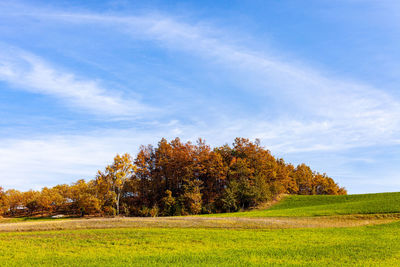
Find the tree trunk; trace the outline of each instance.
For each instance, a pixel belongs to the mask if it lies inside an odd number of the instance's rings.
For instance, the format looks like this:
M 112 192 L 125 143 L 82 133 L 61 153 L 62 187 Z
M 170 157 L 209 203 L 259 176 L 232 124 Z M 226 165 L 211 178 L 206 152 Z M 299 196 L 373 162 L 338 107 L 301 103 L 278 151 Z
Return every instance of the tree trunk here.
M 120 200 L 120 193 L 118 193 L 117 196 L 116 209 L 116 213 L 118 217 L 119 214 L 119 206 L 120 202 L 119 204 Z

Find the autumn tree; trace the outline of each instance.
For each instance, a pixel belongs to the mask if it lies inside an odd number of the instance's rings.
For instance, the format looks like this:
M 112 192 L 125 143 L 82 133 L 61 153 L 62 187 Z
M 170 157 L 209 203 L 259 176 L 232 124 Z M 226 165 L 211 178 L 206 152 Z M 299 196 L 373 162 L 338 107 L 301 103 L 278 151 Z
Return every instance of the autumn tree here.
M 7 210 L 8 212 L 9 207 L 7 197 L 2 187 L 0 187 L 0 216 L 4 214 Z
M 9 208 L 11 215 L 16 215 L 19 209 L 23 209 L 24 208 L 23 193 L 17 190 L 13 189 L 10 189 L 5 192 Z
M 199 180 L 190 180 L 182 187 L 184 187 L 183 200 L 185 207 L 186 210 L 191 214 L 197 214 L 201 212 L 202 205 L 202 201 L 201 186 L 202 182 Z
M 107 166 L 104 172 L 99 171 L 95 182 L 98 186 L 102 186 L 108 189 L 111 199 L 111 204 L 115 205 L 116 214 L 119 215 L 120 211 L 120 202 L 124 187 L 127 182 L 133 175 L 136 167 L 133 163 L 132 159 L 130 155 L 127 153 L 121 156 L 119 155 L 115 156 L 113 164 Z
M 195 180 L 200 182 L 196 187 L 200 189 L 202 205 L 203 207 L 202 211 L 206 213 L 211 213 L 215 212 L 221 197 L 220 197 L 225 188 L 228 168 L 224 164 L 222 156 L 213 150 L 200 138 L 194 148 L 194 168 L 193 168 Z
M 27 208 L 30 215 L 32 215 L 40 210 L 40 205 L 38 200 L 40 196 L 40 192 L 32 190 L 30 190 L 23 193 L 23 205 Z
M 279 194 L 283 193 L 288 194 L 296 194 L 299 190 L 298 185 L 296 181 L 293 177 L 292 175 L 295 169 L 295 167 L 291 164 L 286 164 L 284 160 L 283 159 L 279 159 L 277 160 L 276 171 L 277 185 L 276 192 Z
M 75 211 L 73 212 L 82 216 L 86 214 L 95 214 L 100 212 L 102 205 L 101 199 L 96 196 L 96 188 L 93 181 L 87 183 L 82 178 L 72 185 L 68 193 L 68 197 L 72 203 L 71 208 Z
M 346 190 L 345 189 L 340 187 L 335 183 L 333 179 L 324 174 L 315 173 L 313 179 L 313 183 L 312 192 L 313 194 L 322 195 L 341 195 L 346 194 Z
M 346 194 L 346 190 L 342 188 L 329 176 L 313 171 L 305 163 L 295 167 L 281 159 L 276 159 L 269 150 L 262 147 L 259 140 L 251 141 L 245 138 L 236 138 L 231 145 L 227 144 L 213 149 L 200 138 L 196 143 L 183 142 L 178 138 L 168 141 L 164 138 L 155 146 L 141 146 L 134 161 L 129 154 L 117 155 L 112 164 L 107 166 L 103 172 L 99 171 L 94 180 L 79 180 L 71 185 L 60 185 L 50 188 L 46 187 L 39 191 L 20 192 L 16 190 L 0 191 L 0 214 L 6 212 L 12 215 L 23 214 L 49 214 L 60 212 L 85 215 L 90 214 L 153 216 L 161 215 L 166 216 L 205 213 L 228 212 L 251 208 L 276 197 L 281 194 L 299 194 L 303 195 L 322 194 L 336 195 Z

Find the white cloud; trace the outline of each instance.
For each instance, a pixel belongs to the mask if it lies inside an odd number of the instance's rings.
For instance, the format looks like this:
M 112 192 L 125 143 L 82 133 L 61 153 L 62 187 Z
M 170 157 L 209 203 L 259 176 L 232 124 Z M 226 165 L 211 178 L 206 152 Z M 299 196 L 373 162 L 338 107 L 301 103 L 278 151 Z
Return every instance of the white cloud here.
M 117 135 L 110 133 L 107 135 L 96 133 L 95 135 L 75 136 L 55 136 L 57 135 L 43 136 L 24 140 L 18 139 L 12 139 L 2 140 L 2 144 L 0 148 L 0 156 L 2 159 L 0 163 L 0 170 L 3 174 L 0 180 L 0 185 L 6 188 L 15 188 L 25 190 L 33 187 L 38 189 L 44 186 L 49 186 L 64 183 L 69 183 L 81 179 L 91 179 L 95 176 L 97 169 L 103 169 L 106 165 L 110 163 L 117 152 L 122 153 L 126 152 L 131 147 L 137 148 L 140 143 L 140 138 L 130 138 L 126 136 Z
M 0 185 L 6 189 L 15 188 L 22 190 L 27 190 L 31 188 L 39 189 L 45 186 L 50 186 L 62 183 L 70 183 L 80 179 L 92 179 L 96 174 L 97 170 L 103 170 L 107 164 L 111 163 L 114 156 L 118 153 L 130 153 L 133 157 L 141 145 L 151 144 L 155 145 L 163 136 L 170 140 L 175 137 L 181 128 L 174 122 L 170 123 L 158 124 L 155 129 L 149 130 L 128 129 L 122 130 L 105 130 L 88 132 L 84 134 L 68 135 L 45 134 L 24 139 L 22 138 L 13 138 L 1 139 L 0 146 L 0 173 L 2 173 L 0 180 Z
M 200 24 L 181 22 L 173 17 L 160 15 L 122 16 L 53 12 L 34 12 L 26 15 L 45 18 L 52 22 L 60 21 L 75 25 L 96 24 L 100 28 L 109 27 L 128 35 L 133 39 L 147 39 L 175 52 L 186 52 L 204 59 L 211 65 L 221 67 L 232 74 L 229 78 L 237 82 L 243 90 L 264 98 L 273 98 L 283 103 L 278 117 L 270 121 L 266 109 L 250 118 L 235 118 L 223 110 L 210 125 L 205 118 L 197 124 L 185 124 L 176 122 L 162 126 L 157 125 L 150 131 L 131 129 L 78 136 L 44 136 L 31 140 L 3 140 L 0 149 L 0 158 L 6 158 L 0 164 L 0 172 L 9 174 L 10 179 L 2 181 L 5 186 L 22 187 L 29 178 L 31 184 L 48 184 L 43 178 L 60 183 L 51 177 L 81 176 L 91 178 L 97 168 L 101 168 L 118 152 L 134 152 L 140 144 L 153 143 L 163 136 L 169 138 L 179 135 L 185 140 L 194 140 L 198 137 L 205 137 L 212 145 L 219 145 L 238 136 L 262 139 L 264 145 L 279 155 L 303 152 L 323 152 L 342 151 L 357 147 L 400 144 L 400 101 L 380 88 L 375 88 L 361 82 L 351 81 L 321 73 L 305 63 L 290 61 L 278 55 L 272 55 L 267 51 L 254 51 L 251 46 L 239 45 L 241 36 L 233 36 Z M 101 87 L 98 82 L 79 79 L 74 75 L 57 70 L 38 57 L 25 53 L 18 52 L 9 57 L 1 53 L 0 78 L 18 87 L 37 93 L 55 96 L 77 106 L 87 109 L 95 113 L 122 116 L 140 113 L 145 107 L 136 101 L 123 98 Z
M 267 122 L 263 119 L 264 113 L 255 117 L 259 122 L 253 125 L 246 124 L 247 119 L 233 118 L 228 118 L 228 121 L 242 122 L 239 126 L 247 136 L 256 134 L 268 137 L 271 131 L 278 136 L 274 141 L 279 143 L 283 148 L 297 150 L 309 150 L 311 145 L 316 149 L 334 149 L 346 147 L 362 146 L 383 143 L 398 143 L 398 137 L 400 133 L 400 101 L 387 93 L 382 89 L 373 88 L 361 82 L 347 81 L 337 77 L 327 77 L 306 64 L 296 63 L 281 59 L 277 56 L 272 56 L 265 52 L 254 51 L 250 48 L 238 45 L 240 37 L 225 37 L 228 35 L 210 27 L 206 27 L 199 24 L 181 22 L 169 16 L 158 15 L 124 16 L 103 15 L 90 13 L 59 13 L 55 12 L 44 14 L 39 12 L 31 15 L 74 24 L 95 24 L 99 26 L 113 27 L 117 30 L 129 35 L 133 38 L 143 38 L 155 41 L 162 46 L 178 52 L 183 51 L 190 52 L 208 60 L 210 64 L 221 66 L 235 74 L 229 79 L 236 79 L 243 89 L 267 98 L 274 98 L 283 103 L 281 111 L 282 116 L 273 121 Z M 219 124 L 229 128 L 228 124 Z M 299 145 L 296 140 L 302 140 Z
M 8 83 L 16 88 L 34 93 L 51 96 L 61 100 L 70 105 L 93 113 L 107 117 L 134 117 L 146 111 L 150 111 L 150 108 L 133 98 L 126 98 L 117 91 L 104 88 L 100 84 L 100 82 L 77 77 L 74 73 L 59 70 L 41 58 L 28 52 L 2 45 L 0 52 L 0 80 Z
M 151 144 L 155 145 L 163 136 L 169 140 L 179 135 L 182 141 L 195 141 L 199 137 L 205 138 L 208 144 L 214 147 L 233 142 L 234 138 L 238 136 L 246 136 L 247 132 L 246 127 L 252 131 L 259 129 L 259 133 L 255 132 L 250 138 L 260 137 L 263 143 L 273 154 L 290 162 L 290 158 L 296 163 L 305 162 L 317 171 L 326 172 L 339 180 L 341 184 L 354 192 L 361 192 L 358 186 L 375 181 L 377 174 L 359 170 L 354 174 L 354 170 L 348 169 L 349 160 L 359 160 L 355 154 L 349 158 L 343 154 L 344 150 L 354 147 L 352 143 L 344 140 L 337 141 L 333 140 L 334 143 L 344 143 L 339 147 L 322 144 L 312 144 L 313 132 L 324 126 L 314 125 L 314 131 L 295 122 L 289 125 L 285 122 L 280 125 L 272 124 L 268 125 L 264 124 L 254 127 L 258 122 L 254 120 L 246 121 L 232 121 L 221 126 L 206 128 L 195 125 L 185 125 L 175 122 L 160 124 L 155 124 L 154 128 L 140 130 L 135 128 L 120 130 L 102 130 L 73 135 L 66 135 L 46 134 L 17 139 L 11 138 L 1 140 L 0 149 L 0 174 L 0 186 L 25 190 L 31 188 L 39 189 L 44 186 L 50 186 L 62 183 L 70 183 L 79 179 L 92 179 L 98 169 L 102 169 L 109 164 L 117 153 L 130 153 L 134 157 L 140 145 Z M 388 185 L 393 180 L 393 187 L 397 184 L 394 174 L 385 178 Z M 366 154 L 362 160 L 366 164 L 376 164 L 369 158 Z M 376 172 L 388 174 L 388 170 L 376 168 Z M 296 139 L 287 129 L 288 127 L 296 131 Z M 335 155 L 334 150 L 341 152 L 342 156 Z M 337 134 L 339 138 L 343 138 L 338 131 L 330 134 Z M 361 179 L 349 179 L 352 175 Z M 381 190 L 377 188 L 369 191 Z

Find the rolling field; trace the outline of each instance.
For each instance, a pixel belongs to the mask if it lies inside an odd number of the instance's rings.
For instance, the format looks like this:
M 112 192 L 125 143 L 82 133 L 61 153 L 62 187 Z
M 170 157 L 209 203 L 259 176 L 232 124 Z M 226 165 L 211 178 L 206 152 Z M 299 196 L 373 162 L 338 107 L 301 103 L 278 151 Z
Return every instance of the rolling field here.
M 260 210 L 207 217 L 203 216 L 156 218 L 109 218 L 14 221 L 7 219 L 0 220 L 0 266 L 149 266 L 263 266 L 267 265 L 286 266 L 400 266 L 400 220 L 398 215 L 400 203 L 400 193 L 381 194 L 338 196 L 289 196 L 268 210 Z
M 387 214 L 400 213 L 400 193 L 394 193 L 363 194 L 355 195 L 344 195 L 340 196 L 322 195 L 317 195 L 309 196 L 299 195 L 287 196 L 277 204 L 265 210 L 256 210 L 225 214 L 215 214 L 207 215 L 205 216 L 238 217 L 293 217 L 338 215 L 361 214 Z

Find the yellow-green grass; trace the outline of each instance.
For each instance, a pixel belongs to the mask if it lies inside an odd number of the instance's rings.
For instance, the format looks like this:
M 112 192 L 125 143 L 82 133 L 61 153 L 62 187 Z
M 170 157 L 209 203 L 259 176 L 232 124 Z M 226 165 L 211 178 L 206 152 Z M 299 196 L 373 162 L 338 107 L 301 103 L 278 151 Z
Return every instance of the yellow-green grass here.
M 0 233 L 0 266 L 7 266 L 171 266 L 257 266 L 274 265 L 291 266 L 400 266 L 400 222 L 381 225 L 345 228 L 290 229 L 274 230 L 266 230 L 244 229 L 239 230 L 215 229 L 158 228 L 103 229 Z
M 27 222 L 46 221 L 64 220 L 66 219 L 75 218 L 77 217 L 70 216 L 59 218 L 54 218 L 47 216 L 43 217 L 13 217 L 1 218 L 0 216 L 0 224 L 3 223 L 12 223 Z
M 267 209 L 261 210 L 254 210 L 241 212 L 205 215 L 208 216 L 236 217 L 279 217 L 286 216 L 290 217 L 305 216 L 320 216 L 335 215 L 358 214 L 377 214 L 400 213 L 400 192 L 394 193 L 361 194 L 357 195 L 342 195 L 338 196 L 324 195 L 316 195 L 310 196 L 292 195 L 286 197 L 278 203 Z
M 52 220 L 48 218 L 32 220 L 28 218 L 3 219 L 0 227 L 0 250 L 0 266 L 201 266 L 328 266 L 400 266 L 400 193 L 373 194 L 340 196 L 288 196 L 277 204 L 268 209 L 217 215 L 227 217 L 221 218 L 198 216 L 186 217 L 148 218 L 112 218 L 64 219 Z

